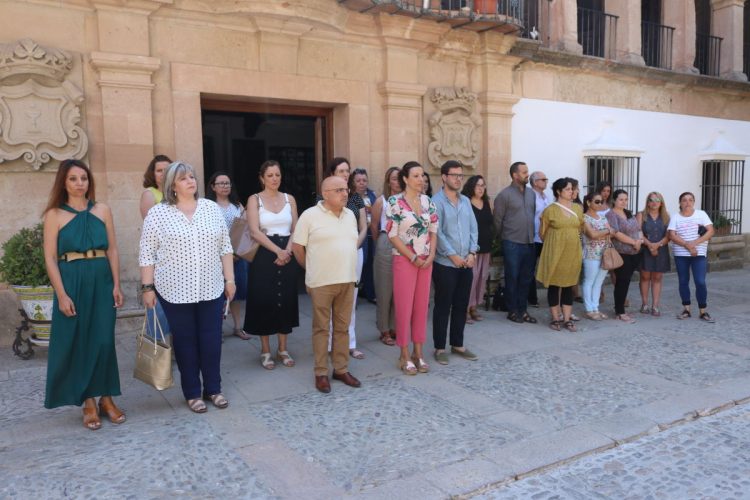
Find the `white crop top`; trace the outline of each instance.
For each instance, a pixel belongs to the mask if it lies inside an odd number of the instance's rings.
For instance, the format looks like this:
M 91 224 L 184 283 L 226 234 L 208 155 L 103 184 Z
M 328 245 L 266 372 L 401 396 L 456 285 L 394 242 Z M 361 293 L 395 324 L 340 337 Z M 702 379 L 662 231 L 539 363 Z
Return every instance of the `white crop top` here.
M 286 203 L 280 212 L 276 213 L 265 209 L 261 197 L 257 195 L 259 206 L 259 222 L 260 228 L 265 234 L 269 235 L 290 236 L 291 234 L 292 218 L 291 207 L 288 196 L 285 192 L 284 194 Z

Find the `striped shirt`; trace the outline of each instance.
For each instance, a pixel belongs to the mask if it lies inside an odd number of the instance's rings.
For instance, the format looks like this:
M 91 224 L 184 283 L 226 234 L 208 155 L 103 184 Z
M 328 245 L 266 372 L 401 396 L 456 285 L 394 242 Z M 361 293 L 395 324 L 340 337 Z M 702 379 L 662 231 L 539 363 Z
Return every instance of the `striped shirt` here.
M 698 225 L 712 225 L 712 222 L 705 211 L 696 209 L 692 215 L 688 217 L 682 215 L 678 213 L 671 215 L 668 230 L 675 231 L 678 236 L 688 243 L 699 238 L 698 229 Z M 691 256 L 689 251 L 683 246 L 672 243 L 672 251 L 674 256 Z M 708 244 L 707 242 L 703 242 L 696 247 L 698 256 L 706 256 Z

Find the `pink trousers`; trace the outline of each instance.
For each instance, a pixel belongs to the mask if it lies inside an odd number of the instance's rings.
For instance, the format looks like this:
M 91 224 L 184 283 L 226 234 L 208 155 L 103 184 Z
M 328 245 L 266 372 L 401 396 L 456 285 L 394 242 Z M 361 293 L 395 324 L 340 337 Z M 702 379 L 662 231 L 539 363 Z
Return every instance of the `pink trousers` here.
M 410 338 L 414 344 L 423 344 L 426 339 L 426 328 L 432 270 L 432 265 L 425 268 L 419 268 L 415 266 L 405 257 L 399 255 L 393 257 L 393 299 L 395 308 L 396 342 L 399 347 L 408 346 Z

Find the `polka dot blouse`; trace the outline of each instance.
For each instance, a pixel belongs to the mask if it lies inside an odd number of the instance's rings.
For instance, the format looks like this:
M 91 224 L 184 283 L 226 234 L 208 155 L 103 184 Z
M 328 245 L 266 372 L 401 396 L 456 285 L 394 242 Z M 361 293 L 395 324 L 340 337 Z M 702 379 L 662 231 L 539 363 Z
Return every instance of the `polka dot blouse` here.
M 224 292 L 224 279 L 220 257 L 233 251 L 226 224 L 221 210 L 215 202 L 200 198 L 191 222 L 176 206 L 162 203 L 156 205 L 150 209 L 144 222 L 140 243 L 139 265 L 142 267 L 154 265 L 154 284 L 159 294 L 170 303 L 194 303 L 215 299 Z

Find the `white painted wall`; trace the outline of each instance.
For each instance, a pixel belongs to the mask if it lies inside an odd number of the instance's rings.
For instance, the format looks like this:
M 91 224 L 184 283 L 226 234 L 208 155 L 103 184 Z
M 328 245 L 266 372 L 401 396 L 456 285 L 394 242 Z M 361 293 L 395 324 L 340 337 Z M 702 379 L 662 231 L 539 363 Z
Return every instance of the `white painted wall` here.
M 678 195 L 686 190 L 696 194 L 696 206 L 700 208 L 701 186 L 701 151 L 705 150 L 722 129 L 725 140 L 741 151 L 750 153 L 750 122 L 633 110 L 530 99 L 521 99 L 514 107 L 514 116 L 512 122 L 512 157 L 514 161 L 526 161 L 531 171 L 543 170 L 552 183 L 556 178 L 567 176 L 577 178 L 584 187 L 586 183 L 586 167 L 582 152 L 601 136 L 605 122 L 610 121 L 609 134 L 625 146 L 634 146 L 643 151 L 641 155 L 639 208 L 643 206 L 647 193 L 652 190 L 661 192 L 665 197 L 670 212 L 678 210 Z M 746 161 L 743 200 L 743 233 L 750 229 L 750 157 Z

